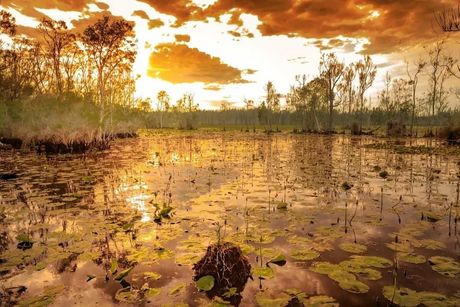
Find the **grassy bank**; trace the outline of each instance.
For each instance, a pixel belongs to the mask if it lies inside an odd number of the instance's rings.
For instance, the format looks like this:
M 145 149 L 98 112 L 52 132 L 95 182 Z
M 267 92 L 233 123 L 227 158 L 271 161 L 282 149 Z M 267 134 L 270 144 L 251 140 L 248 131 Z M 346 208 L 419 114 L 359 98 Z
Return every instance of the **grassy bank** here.
M 108 146 L 110 140 L 118 136 L 134 135 L 139 128 L 146 127 L 148 123 L 148 114 L 139 110 L 113 105 L 103 109 L 95 104 L 75 97 L 56 97 L 47 96 L 15 102 L 0 102 L 0 141 L 5 144 L 9 144 L 15 147 L 32 148 L 49 152 L 81 152 L 93 148 L 104 148 Z

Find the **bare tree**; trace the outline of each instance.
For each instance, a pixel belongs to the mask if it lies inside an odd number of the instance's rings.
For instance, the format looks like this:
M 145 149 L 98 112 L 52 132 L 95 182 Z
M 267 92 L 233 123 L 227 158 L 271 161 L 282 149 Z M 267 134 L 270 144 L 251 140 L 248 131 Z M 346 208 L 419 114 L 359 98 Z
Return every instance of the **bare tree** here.
M 365 93 L 372 85 L 376 77 L 377 69 L 372 60 L 370 56 L 366 55 L 363 59 L 356 63 L 355 68 L 359 83 L 358 84 L 358 90 L 357 92 L 359 100 L 360 120 L 360 133 L 362 130 L 363 115 L 364 105 L 364 97 Z
M 416 94 L 417 88 L 419 80 L 419 76 L 422 72 L 426 66 L 426 62 L 420 58 L 416 64 L 416 69 L 414 73 L 411 73 L 409 67 L 409 62 L 406 62 L 406 69 L 407 75 L 409 79 L 409 85 L 411 86 L 412 92 L 411 116 L 410 131 L 410 135 L 413 136 L 413 131 L 416 112 L 416 101 L 417 103 Z
M 343 75 L 342 81 L 339 85 L 339 91 L 341 91 L 344 98 L 344 102 L 347 104 L 344 103 L 344 111 L 346 106 L 348 109 L 348 112 L 350 115 L 353 110 L 353 105 L 355 97 L 354 81 L 356 77 L 356 73 L 355 70 L 354 65 L 352 62 L 351 64 L 346 67 L 345 67 Z
M 427 63 L 428 69 L 427 73 L 429 78 L 430 86 L 429 100 L 431 121 L 430 119 L 430 135 L 432 135 L 433 121 L 436 114 L 436 109 L 439 109 L 440 105 L 444 103 L 443 99 L 443 95 L 445 95 L 445 91 L 443 88 L 445 82 L 451 74 L 451 69 L 455 62 L 452 57 L 445 55 L 444 52 L 445 41 L 442 40 L 435 43 L 433 47 L 427 50 L 428 57 L 428 61 Z
M 333 131 L 333 114 L 335 105 L 334 104 L 336 96 L 336 88 L 343 75 L 345 67 L 343 63 L 339 61 L 334 53 L 327 54 L 322 54 L 320 62 L 320 77 L 324 79 L 326 84 L 327 92 L 328 110 L 329 114 L 327 130 L 329 133 Z
M 160 128 L 163 128 L 163 116 L 165 112 L 169 109 L 170 105 L 170 97 L 168 93 L 166 91 L 162 90 L 163 91 L 158 92 L 157 97 L 157 111 L 160 112 Z

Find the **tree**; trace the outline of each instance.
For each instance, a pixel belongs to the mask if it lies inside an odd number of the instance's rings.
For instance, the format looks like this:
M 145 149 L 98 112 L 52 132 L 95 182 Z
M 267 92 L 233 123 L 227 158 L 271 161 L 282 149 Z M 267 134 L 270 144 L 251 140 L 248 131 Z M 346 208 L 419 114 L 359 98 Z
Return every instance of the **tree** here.
M 63 55 L 64 50 L 75 41 L 75 35 L 68 32 L 67 24 L 63 21 L 54 21 L 48 18 L 44 18 L 39 25 L 38 28 L 42 34 L 44 45 L 46 49 L 45 53 L 50 61 L 53 73 L 56 93 L 62 94 L 64 88 L 61 68 Z
M 356 94 L 354 88 L 354 82 L 356 75 L 355 68 L 353 63 L 352 63 L 346 67 L 343 74 L 342 81 L 339 85 L 339 91 L 341 91 L 344 98 L 347 103 L 348 111 L 349 115 L 353 110 L 353 106 L 355 95 Z M 344 106 L 345 108 L 345 104 L 344 102 Z
M 361 60 L 357 62 L 355 66 L 356 74 L 358 78 L 358 88 L 357 92 L 359 100 L 360 120 L 360 133 L 362 130 L 363 115 L 364 105 L 364 97 L 365 93 L 372 85 L 376 77 L 377 69 L 372 60 L 370 56 L 367 55 Z
M 427 50 L 428 58 L 427 65 L 430 88 L 429 97 L 430 114 L 431 118 L 430 123 L 430 135 L 434 134 L 432 130 L 433 126 L 434 117 L 436 114 L 436 109 L 440 110 L 445 102 L 444 95 L 445 97 L 444 83 L 451 75 L 451 69 L 455 62 L 453 58 L 444 54 L 444 39 L 435 43 L 433 47 Z
M 417 63 L 415 63 L 416 65 L 416 69 L 414 73 L 409 72 L 409 64 L 410 63 L 406 62 L 406 67 L 407 75 L 409 79 L 409 84 L 411 87 L 412 93 L 411 116 L 410 131 L 410 135 L 413 136 L 413 130 L 416 112 L 416 93 L 419 79 L 418 79 L 420 74 L 424 69 L 426 65 L 426 62 L 420 59 L 419 59 Z
M 265 105 L 267 113 L 267 119 L 270 133 L 272 130 L 272 118 L 273 112 L 275 112 L 279 110 L 280 102 L 280 95 L 278 94 L 272 81 L 268 81 L 265 86 L 264 89 L 266 94 L 265 95 Z
M 108 16 L 105 16 L 93 25 L 88 26 L 83 33 L 82 39 L 89 57 L 94 63 L 96 69 L 97 79 L 97 87 L 98 97 L 97 101 L 100 106 L 100 123 L 102 123 L 105 116 L 106 94 L 107 85 L 112 76 L 119 70 L 123 70 L 130 71 L 136 54 L 132 47 L 134 46 L 133 35 L 133 25 L 125 20 L 119 20 L 111 21 Z
M 393 102 L 391 98 L 390 94 L 392 79 L 389 73 L 390 72 L 387 72 L 384 79 L 384 87 L 379 94 L 379 103 L 382 110 L 386 112 L 388 116 L 392 117 L 390 113 L 394 112 L 394 107 L 392 103 Z
M 345 66 L 342 62 L 339 61 L 334 53 L 328 54 L 323 54 L 320 61 L 320 77 L 324 79 L 326 85 L 329 117 L 328 118 L 327 132 L 333 132 L 333 121 L 334 103 L 336 95 L 335 91 L 338 84 L 341 79 L 344 72 Z
M 162 90 L 163 91 L 158 92 L 157 97 L 157 111 L 160 112 L 160 128 L 163 128 L 163 117 L 165 111 L 166 113 L 169 109 L 170 105 L 170 97 L 168 93 L 166 91 Z
M 6 10 L 1 10 L 0 13 L 0 33 L 1 33 L 13 36 L 16 34 L 16 21 L 14 17 L 8 12 L 4 11 Z

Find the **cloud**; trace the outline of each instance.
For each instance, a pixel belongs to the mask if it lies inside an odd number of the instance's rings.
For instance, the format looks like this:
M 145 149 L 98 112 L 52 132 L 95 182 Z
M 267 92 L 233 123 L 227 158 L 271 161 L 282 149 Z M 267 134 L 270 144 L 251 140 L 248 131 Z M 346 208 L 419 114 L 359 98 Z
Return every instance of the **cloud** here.
M 148 25 L 149 29 L 151 29 L 163 26 L 164 24 L 164 22 L 160 19 L 153 19 L 149 21 Z
M 172 83 L 188 83 L 199 82 L 220 84 L 239 83 L 245 83 L 250 82 L 243 79 L 241 75 L 243 73 L 239 69 L 232 67 L 224 63 L 218 58 L 202 52 L 195 48 L 191 48 L 184 44 L 170 43 L 158 44 L 155 51 L 150 56 L 148 69 L 147 73 L 150 77 L 163 79 Z
M 233 108 L 235 107 L 237 103 L 233 101 L 230 101 L 226 99 L 222 99 L 224 100 L 217 100 L 211 101 L 208 103 L 210 107 L 215 108 L 221 108 L 223 104 L 227 105 L 229 108 Z
M 205 86 L 204 89 L 210 91 L 220 91 L 222 88 L 223 87 L 217 84 L 209 84 Z
M 312 38 L 334 38 L 341 35 L 356 38 L 367 38 L 370 43 L 365 46 L 367 53 L 387 53 L 429 40 L 437 36 L 432 26 L 433 12 L 439 10 L 445 5 L 455 5 L 457 0 L 448 0 L 444 1 L 434 0 L 405 1 L 387 0 L 256 0 L 252 1 L 240 0 L 219 0 L 203 12 L 202 17 L 212 16 L 217 17 L 228 12 L 234 15 L 229 23 L 235 23 L 242 13 L 246 13 L 256 15 L 262 23 L 258 26 L 263 35 L 278 35 L 282 34 Z
M 202 8 L 193 3 L 191 0 L 139 0 L 142 2 L 149 4 L 153 8 L 159 12 L 164 14 L 171 15 L 177 18 L 177 25 L 181 25 L 184 22 L 193 19 L 195 14 L 202 11 Z
M 188 35 L 182 34 L 179 34 L 175 35 L 175 38 L 177 42 L 190 42 L 190 36 Z
M 137 10 L 133 12 L 132 16 L 136 16 L 141 18 L 144 19 L 148 20 L 150 19 L 146 12 L 142 10 Z
M 85 10 L 88 4 L 93 3 L 97 3 L 97 1 L 85 0 L 65 0 L 61 1 L 49 0 L 34 1 L 28 0 L 4 0 L 0 2 L 0 4 L 5 8 L 10 8 L 15 9 L 27 16 L 35 18 L 39 20 L 47 16 L 36 9 L 57 9 L 63 11 L 78 11 L 80 12 Z

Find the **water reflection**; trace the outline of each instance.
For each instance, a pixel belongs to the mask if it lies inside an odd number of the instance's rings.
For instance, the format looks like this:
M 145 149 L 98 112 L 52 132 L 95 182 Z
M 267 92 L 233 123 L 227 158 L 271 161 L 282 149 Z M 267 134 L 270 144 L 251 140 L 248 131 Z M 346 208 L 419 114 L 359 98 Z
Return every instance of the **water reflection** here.
M 17 300 L 43 295 L 47 286 L 66 285 L 53 298 L 57 304 L 68 302 L 70 297 L 80 304 L 95 302 L 110 305 L 116 300 L 137 300 L 147 305 L 159 305 L 170 302 L 194 305 L 211 302 L 207 294 L 196 290 L 192 266 L 206 255 L 207 248 L 217 241 L 216 224 L 225 225 L 221 233 L 223 241 L 239 246 L 252 267 L 265 269 L 268 262 L 282 254 L 287 262 L 282 268 L 269 263 L 271 270 L 255 272 L 268 275 L 261 279 L 254 274 L 237 292 L 234 304 L 253 305 L 275 301 L 286 302 L 295 297 L 307 305 L 320 298 L 345 305 L 388 303 L 381 290 L 396 280 L 397 286 L 422 291 L 431 290 L 452 298 L 460 285 L 458 278 L 448 278 L 433 270 L 428 258 L 440 256 L 458 260 L 460 249 L 458 236 L 460 164 L 459 155 L 410 152 L 401 153 L 389 146 L 422 146 L 426 140 L 394 143 L 368 137 L 278 135 L 271 136 L 233 133 L 200 135 L 193 132 L 145 136 L 138 139 L 122 140 L 107 152 L 85 157 L 48 158 L 32 154 L 0 152 L 0 174 L 15 169 L 16 179 L 0 181 L 0 271 L 2 283 L 12 287 L 24 285 L 28 288 Z M 398 270 L 373 268 L 382 276 L 377 280 L 369 280 L 361 272 L 339 272 L 370 287 L 367 293 L 352 294 L 328 275 L 311 271 L 314 262 L 337 265 L 352 258 L 357 247 L 363 249 L 361 255 L 380 256 L 398 264 Z M 17 249 L 18 243 L 32 241 L 31 249 Z M 169 218 L 161 219 L 161 226 L 154 221 L 167 209 Z M 230 299 L 219 292 L 222 300 Z M 130 291 L 119 291 L 128 285 Z M 397 235 L 398 245 L 393 244 Z

